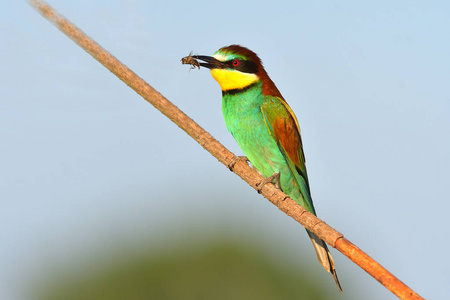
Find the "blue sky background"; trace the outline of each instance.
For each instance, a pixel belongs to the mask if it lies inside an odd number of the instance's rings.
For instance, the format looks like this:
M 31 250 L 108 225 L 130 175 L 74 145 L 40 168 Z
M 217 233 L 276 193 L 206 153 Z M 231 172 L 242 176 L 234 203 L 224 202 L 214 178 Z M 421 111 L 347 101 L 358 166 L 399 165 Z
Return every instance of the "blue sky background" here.
M 450 295 L 448 254 L 450 230 L 448 223 L 450 170 L 450 2 L 446 1 L 324 1 L 257 1 L 253 2 L 233 1 L 64 1 L 52 0 L 50 4 L 173 102 L 236 154 L 242 154 L 226 130 L 221 113 L 221 91 L 207 70 L 190 70 L 180 64 L 180 58 L 191 52 L 209 55 L 222 46 L 237 43 L 248 47 L 260 55 L 268 72 L 296 114 L 300 123 L 313 197 L 319 216 L 427 299 L 447 299 Z M 284 260 L 294 264 L 298 255 L 315 264 L 315 254 L 305 233 L 301 228 L 220 164 L 184 133 L 34 11 L 25 1 L 4 1 L 0 19 L 0 299 L 26 299 L 25 292 L 35 278 L 49 270 L 57 269 L 75 258 L 85 263 L 98 261 L 106 249 L 120 248 L 124 243 L 168 241 L 184 232 L 197 232 L 203 239 L 223 231 L 255 241 L 268 253 L 284 253 Z M 396 299 L 393 295 L 338 252 L 333 251 L 344 292 L 338 299 Z M 323 279 L 325 289 L 335 289 L 333 282 L 317 263 L 317 276 Z

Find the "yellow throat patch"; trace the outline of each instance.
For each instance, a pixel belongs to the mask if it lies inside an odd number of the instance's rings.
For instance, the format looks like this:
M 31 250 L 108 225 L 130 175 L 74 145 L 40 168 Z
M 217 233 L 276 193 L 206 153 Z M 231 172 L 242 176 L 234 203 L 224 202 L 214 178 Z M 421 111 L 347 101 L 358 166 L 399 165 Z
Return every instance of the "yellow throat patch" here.
M 236 89 L 242 89 L 258 81 L 259 77 L 255 74 L 239 72 L 239 71 L 223 69 L 212 69 L 211 74 L 213 77 L 219 84 L 223 92 L 224 91 Z

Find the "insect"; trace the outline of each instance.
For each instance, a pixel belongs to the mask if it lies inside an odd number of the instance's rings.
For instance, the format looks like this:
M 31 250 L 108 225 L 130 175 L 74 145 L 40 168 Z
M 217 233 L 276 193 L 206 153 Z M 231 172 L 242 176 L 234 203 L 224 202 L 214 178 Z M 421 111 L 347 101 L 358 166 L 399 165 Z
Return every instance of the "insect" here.
M 192 51 L 191 51 L 188 56 L 182 58 L 181 61 L 182 64 L 189 64 L 191 65 L 189 71 L 196 68 L 200 69 L 200 64 L 196 59 L 192 57 Z

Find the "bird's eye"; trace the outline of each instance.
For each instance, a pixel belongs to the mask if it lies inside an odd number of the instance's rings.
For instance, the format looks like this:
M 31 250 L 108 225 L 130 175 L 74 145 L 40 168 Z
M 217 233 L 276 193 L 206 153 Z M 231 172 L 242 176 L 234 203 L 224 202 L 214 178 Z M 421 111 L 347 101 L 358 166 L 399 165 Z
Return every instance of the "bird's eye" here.
M 235 65 L 235 67 L 239 65 L 240 64 L 239 60 L 233 60 L 232 63 L 234 67 Z

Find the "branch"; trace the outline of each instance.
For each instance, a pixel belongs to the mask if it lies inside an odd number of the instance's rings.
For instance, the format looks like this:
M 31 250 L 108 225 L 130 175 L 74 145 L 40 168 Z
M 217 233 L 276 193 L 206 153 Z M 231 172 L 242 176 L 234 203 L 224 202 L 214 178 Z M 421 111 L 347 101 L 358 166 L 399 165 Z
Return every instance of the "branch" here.
M 256 190 L 258 185 L 264 178 L 244 161 L 236 161 L 236 156 L 190 118 L 137 75 L 61 15 L 54 10 L 47 4 L 38 0 L 29 0 L 30 4 L 44 17 L 50 21 L 59 29 L 104 66 L 172 121 L 194 139 L 206 150 L 245 181 Z M 335 248 L 349 258 L 393 293 L 401 299 L 424 299 L 416 293 L 360 249 L 343 237 L 343 235 L 309 212 L 272 184 L 266 184 L 260 190 L 261 194 L 281 210 L 312 232 L 316 234 L 329 245 Z

